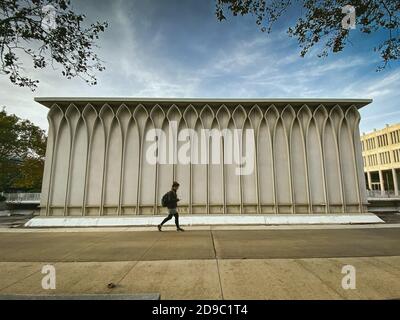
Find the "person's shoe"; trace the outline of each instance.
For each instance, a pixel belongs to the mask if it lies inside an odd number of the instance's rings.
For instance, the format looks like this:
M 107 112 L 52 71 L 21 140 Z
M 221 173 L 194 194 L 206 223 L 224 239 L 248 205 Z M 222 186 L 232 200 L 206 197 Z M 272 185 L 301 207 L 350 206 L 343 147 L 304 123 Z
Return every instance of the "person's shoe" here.
M 157 226 L 159 231 L 162 231 L 162 227 L 163 226 L 159 225 Z
M 179 227 L 178 229 L 177 227 L 177 231 L 183 231 L 181 232 L 185 231 L 183 228 Z

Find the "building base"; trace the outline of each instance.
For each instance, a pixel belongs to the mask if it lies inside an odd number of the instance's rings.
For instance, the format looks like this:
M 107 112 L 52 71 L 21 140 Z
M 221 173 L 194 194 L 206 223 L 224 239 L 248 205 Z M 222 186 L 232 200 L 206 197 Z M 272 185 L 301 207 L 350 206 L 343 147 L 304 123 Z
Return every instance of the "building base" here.
M 377 223 L 383 223 L 385 222 L 375 215 L 370 213 L 362 214 L 308 214 L 304 215 L 298 214 L 256 215 L 180 215 L 180 223 L 182 226 L 201 225 L 283 225 L 306 224 L 354 224 Z M 136 216 L 134 217 L 36 217 L 28 221 L 24 227 L 96 227 L 119 226 L 157 226 L 166 216 Z M 171 219 L 166 225 L 174 225 L 174 219 Z

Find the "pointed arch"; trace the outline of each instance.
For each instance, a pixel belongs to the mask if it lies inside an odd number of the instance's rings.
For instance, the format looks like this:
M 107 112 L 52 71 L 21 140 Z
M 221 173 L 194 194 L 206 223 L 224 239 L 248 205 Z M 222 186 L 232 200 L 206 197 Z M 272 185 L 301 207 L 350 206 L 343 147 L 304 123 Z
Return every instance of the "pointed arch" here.
M 85 166 L 80 165 L 87 162 L 87 152 L 88 138 L 86 132 L 86 126 L 80 111 L 75 105 L 71 104 L 67 109 L 66 114 L 66 118 L 69 124 L 71 137 L 72 137 L 70 150 L 68 174 L 66 195 L 65 198 L 65 215 L 80 215 L 81 213 L 80 207 L 83 203 L 83 199 L 85 182 Z
M 276 107 L 272 103 L 267 109 L 264 116 L 268 124 L 269 129 L 271 130 L 271 133 L 272 135 L 277 121 L 280 115 Z
M 155 214 L 156 210 L 155 206 L 156 200 L 156 186 L 154 182 L 156 181 L 156 166 L 148 161 L 146 153 L 152 146 L 154 142 L 146 140 L 146 133 L 155 128 L 154 123 L 150 117 L 148 112 L 142 104 L 138 104 L 133 111 L 133 117 L 138 127 L 139 139 L 140 146 L 139 151 L 139 172 L 138 176 L 137 199 L 136 214 Z M 146 193 L 141 191 L 146 190 Z
M 223 140 L 220 125 L 217 117 L 214 118 L 211 124 L 211 128 L 210 135 L 208 139 L 208 176 L 208 184 L 209 214 L 220 214 L 224 213 L 224 198 L 223 175 Z
M 139 127 L 135 119 L 131 116 L 127 125 L 125 137 L 125 145 L 123 162 L 123 166 L 121 200 L 121 214 L 138 214 L 138 188 L 139 174 L 140 152 L 140 138 Z
M 236 129 L 243 129 L 244 122 L 246 121 L 247 115 L 246 111 L 240 104 L 236 106 L 232 114 L 232 117 L 235 124 Z
M 193 172 L 195 164 L 193 160 L 194 154 L 197 150 L 197 137 L 195 131 L 196 122 L 198 121 L 198 112 L 191 103 L 185 109 L 182 115 L 183 120 L 185 121 L 186 125 L 189 130 L 190 153 L 189 174 L 189 184 L 188 188 L 189 192 L 189 207 L 188 209 L 191 214 L 193 211 Z
M 345 111 L 345 118 L 348 124 L 349 135 L 352 147 L 352 152 L 355 176 L 355 180 L 357 185 L 357 196 L 359 207 L 353 206 L 352 205 L 351 210 L 357 210 L 357 212 L 362 212 L 366 210 L 367 199 L 365 187 L 365 177 L 363 167 L 361 147 L 360 134 L 359 129 L 360 115 L 357 108 L 353 104 Z
M 50 197 L 51 215 L 65 215 L 65 198 L 67 190 L 68 173 L 69 165 L 70 150 L 72 141 L 72 138 L 70 132 L 69 124 L 63 111 L 63 116 L 59 124 L 57 135 L 55 153 L 53 175 L 53 185 L 58 187 L 52 187 L 51 190 Z
M 274 161 L 272 140 L 271 131 L 269 127 L 268 122 L 265 117 L 260 123 L 260 127 L 258 133 L 258 139 L 257 143 L 259 152 L 257 156 L 258 158 L 258 167 L 259 183 L 260 209 L 262 214 L 269 213 L 275 213 L 276 208 L 275 193 Z
M 161 128 L 164 121 L 166 117 L 166 115 L 164 111 L 161 107 L 160 105 L 156 104 L 151 110 L 149 115 L 153 122 L 156 128 Z
M 177 148 L 178 142 L 178 130 L 182 118 L 182 114 L 178 107 L 174 104 L 167 110 L 167 118 L 169 123 L 167 137 L 168 135 L 168 146 L 169 162 L 172 163 L 172 179 L 170 183 L 172 183 L 172 180 L 176 180 L 176 174 L 177 166 L 178 158 L 177 160 L 178 152 Z
M 221 171 L 222 169 L 222 173 L 223 205 L 223 212 L 226 214 L 227 210 L 226 203 L 227 205 L 226 195 L 227 191 L 226 188 L 225 155 L 225 144 L 230 142 L 226 142 L 226 132 L 228 124 L 231 118 L 231 114 L 229 110 L 226 106 L 227 105 L 221 105 L 218 109 L 216 113 L 216 119 L 218 120 L 220 128 L 221 128 L 222 140 L 222 146 L 221 150 L 222 156 L 221 162 L 222 166 Z
M 311 208 L 311 213 L 321 213 L 326 212 L 326 198 L 324 176 L 323 157 L 321 141 L 321 136 L 319 132 L 318 124 L 315 118 L 313 117 L 310 122 L 307 131 L 307 156 L 309 179 L 310 192 Z
M 200 140 L 202 135 L 202 131 L 204 128 L 203 123 L 200 117 L 199 117 L 196 122 L 194 127 L 194 131 L 198 139 L 192 141 L 191 155 L 192 169 L 192 188 L 193 192 L 192 197 L 192 209 L 193 214 L 203 214 L 208 211 L 207 198 L 207 177 L 207 164 L 201 161 L 201 155 L 208 152 L 205 148 L 203 151 L 203 147 Z
M 198 116 L 199 116 L 197 111 L 190 103 L 184 111 L 182 116 L 186 122 L 188 127 L 189 128 L 194 129 Z
M 294 208 L 296 213 L 309 213 L 309 205 L 308 182 L 305 140 L 300 120 L 296 118 L 293 123 L 291 132 L 290 143 L 290 161 L 292 177 L 293 199 Z
M 312 113 L 310 109 L 307 105 L 303 105 L 299 110 L 297 114 L 297 116 L 300 122 L 304 136 L 305 137 L 306 137 L 309 124 L 312 118 Z
M 47 216 L 51 214 L 51 197 L 54 181 L 54 170 L 56 154 L 58 135 L 58 131 L 60 123 L 63 117 L 63 111 L 57 104 L 53 104 L 50 109 L 47 115 L 49 126 L 48 139 L 46 151 L 46 160 L 45 165 L 42 186 L 41 203 L 41 207 L 45 207 L 45 215 Z
M 82 118 L 85 124 L 88 143 L 86 152 L 87 154 L 87 159 L 85 169 L 84 193 L 83 196 L 83 215 L 85 216 L 87 213 L 87 204 L 89 180 L 90 174 L 89 174 L 91 169 L 90 165 L 93 160 L 91 157 L 93 151 L 92 143 L 93 145 L 94 134 L 93 134 L 95 126 L 96 121 L 100 122 L 98 113 L 96 109 L 91 104 L 87 104 L 83 109 L 82 114 Z
M 281 116 L 285 129 L 288 139 L 290 139 L 291 135 L 292 126 L 296 116 L 296 114 L 293 108 L 289 103 L 282 111 Z
M 339 156 L 337 146 L 337 141 L 335 133 L 335 129 L 334 124 L 330 116 L 327 121 L 325 126 L 323 138 L 324 152 L 324 164 L 326 181 L 327 193 L 327 201 L 329 208 L 328 212 L 334 213 L 338 213 L 343 212 L 343 198 L 340 167 Z
M 252 126 L 251 118 L 246 118 L 246 119 L 243 125 L 242 142 L 241 166 L 242 166 L 241 172 L 242 176 L 241 177 L 242 191 L 243 213 L 249 213 L 254 214 L 259 213 L 258 182 L 257 181 L 257 170 L 256 166 L 257 162 L 256 158 L 257 156 L 257 151 L 256 136 L 255 131 Z
M 325 107 L 326 106 L 320 105 L 314 110 L 313 115 L 313 119 L 314 119 L 318 129 L 321 139 L 321 145 L 322 143 L 322 138 L 324 134 L 325 125 L 328 118 L 328 113 Z M 322 151 L 323 149 L 323 144 L 322 146 Z
M 240 177 L 237 173 L 237 168 L 238 166 L 235 161 L 240 153 L 238 149 L 238 140 L 242 137 L 238 137 L 235 133 L 236 125 L 234 121 L 233 117 L 231 117 L 228 123 L 224 137 L 224 170 L 225 174 L 226 196 L 226 207 L 227 213 L 240 213 L 241 208 L 242 204 L 240 182 Z
M 290 175 L 289 168 L 289 157 L 288 136 L 285 127 L 285 120 L 281 117 L 279 117 L 276 123 L 274 130 L 274 137 L 273 141 L 275 170 L 274 171 L 275 175 L 276 187 L 276 201 L 278 208 L 278 213 L 288 213 L 292 212 L 292 196 Z
M 217 118 L 219 123 L 220 123 L 221 128 L 226 128 L 229 120 L 231 117 L 231 113 L 230 113 L 228 108 L 224 105 L 221 105 L 218 109 L 216 113 L 216 118 Z
M 202 122 L 204 129 L 210 129 L 211 127 L 212 122 L 214 118 L 215 117 L 214 112 L 210 106 L 209 105 L 205 105 L 201 110 L 199 115 L 202 121 Z
M 261 213 L 260 191 L 259 174 L 258 172 L 259 168 L 258 158 L 259 150 L 259 146 L 258 141 L 260 126 L 263 119 L 263 113 L 261 109 L 258 105 L 254 105 L 250 110 L 248 114 L 248 118 L 250 122 L 250 127 L 253 133 L 253 137 L 255 150 L 254 151 L 254 176 L 256 192 L 255 191 L 256 203 L 257 207 L 256 208 L 256 213 Z
M 132 207 L 127 206 L 123 205 L 123 198 L 125 179 L 125 167 L 126 165 L 130 166 L 130 161 L 134 161 L 134 158 L 127 162 L 126 160 L 127 142 L 127 137 L 129 127 L 132 120 L 132 114 L 128 107 L 124 104 L 121 104 L 117 109 L 115 113 L 115 117 L 119 125 L 122 142 L 121 149 L 120 168 L 119 176 L 118 199 L 118 206 L 117 211 L 118 215 L 122 215 L 128 213 L 132 213 Z
M 251 125 L 251 127 L 255 130 L 256 138 L 258 132 L 259 126 L 263 118 L 263 113 L 259 106 L 258 105 L 254 105 L 250 110 L 248 114 L 248 118 L 249 118 Z

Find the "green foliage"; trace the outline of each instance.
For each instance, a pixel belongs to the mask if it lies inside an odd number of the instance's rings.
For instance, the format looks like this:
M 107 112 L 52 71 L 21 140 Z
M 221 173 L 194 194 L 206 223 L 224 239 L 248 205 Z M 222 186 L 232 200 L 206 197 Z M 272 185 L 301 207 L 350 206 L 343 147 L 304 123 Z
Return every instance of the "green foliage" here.
M 14 190 L 35 191 L 40 191 L 42 179 L 46 146 L 46 136 L 44 131 L 27 120 L 23 120 L 14 115 L 8 115 L 4 109 L 0 113 L 0 192 L 6 192 Z
M 13 84 L 23 87 L 29 87 L 32 91 L 36 88 L 39 81 L 31 78 L 24 74 L 21 60 L 30 59 L 35 69 L 43 69 L 55 63 L 62 67 L 61 74 L 67 78 L 80 77 L 89 84 L 93 85 L 97 83 L 94 71 L 104 71 L 100 58 L 92 51 L 100 33 L 104 32 L 108 25 L 106 22 L 87 23 L 84 15 L 75 13 L 70 9 L 70 0 L 0 0 L 0 73 L 7 75 Z M 54 23 L 51 28 L 43 28 L 43 21 L 47 21 L 48 13 L 42 9 L 50 4 L 54 9 Z
M 349 42 L 349 34 L 351 30 L 342 28 L 342 20 L 344 16 L 341 8 L 347 5 L 352 5 L 356 11 L 356 27 L 363 33 L 368 34 L 382 31 L 387 37 L 380 42 L 376 43 L 372 49 L 379 53 L 383 63 L 376 70 L 383 70 L 389 62 L 400 59 L 400 35 L 398 31 L 400 26 L 400 0 L 301 0 L 216 0 L 216 16 L 221 21 L 226 19 L 225 12 L 230 12 L 233 16 L 250 14 L 255 16 L 257 25 L 264 31 L 271 32 L 272 25 L 294 5 L 299 5 L 301 14 L 295 26 L 288 29 L 288 35 L 297 38 L 301 51 L 301 56 L 305 56 L 313 46 L 319 43 L 323 45 L 319 57 L 327 56 L 329 52 L 341 52 Z

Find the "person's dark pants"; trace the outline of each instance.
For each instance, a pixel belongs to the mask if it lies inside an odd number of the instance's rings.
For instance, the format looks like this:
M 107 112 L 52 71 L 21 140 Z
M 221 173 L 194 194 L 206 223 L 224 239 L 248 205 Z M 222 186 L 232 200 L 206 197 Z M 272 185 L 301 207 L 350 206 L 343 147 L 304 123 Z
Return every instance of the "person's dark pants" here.
M 175 223 L 177 228 L 180 228 L 179 223 L 179 215 L 176 209 L 168 209 L 169 213 L 167 217 L 162 221 L 161 226 L 171 219 L 172 219 L 173 215 L 175 218 Z

